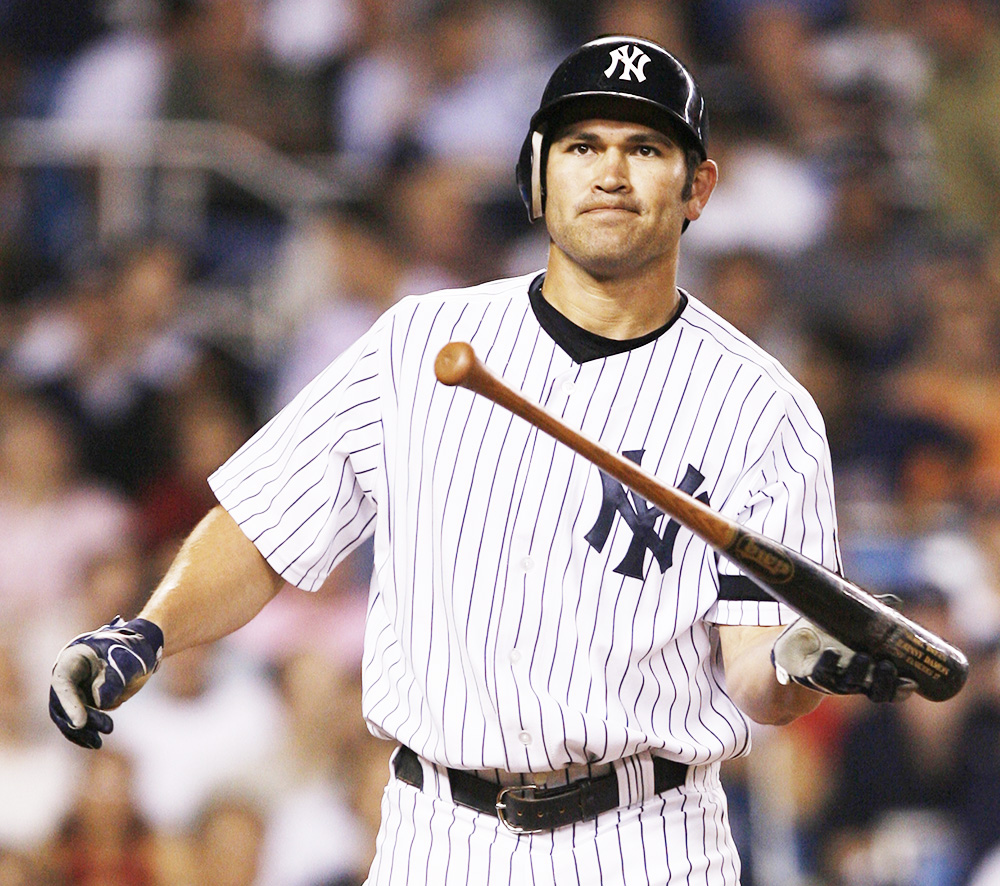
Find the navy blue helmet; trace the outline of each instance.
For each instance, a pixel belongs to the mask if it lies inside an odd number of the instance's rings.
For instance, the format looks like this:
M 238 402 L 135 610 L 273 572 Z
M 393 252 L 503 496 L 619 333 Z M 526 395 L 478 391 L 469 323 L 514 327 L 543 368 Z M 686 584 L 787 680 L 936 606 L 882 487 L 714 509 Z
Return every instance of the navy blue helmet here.
M 665 132 L 706 159 L 707 115 L 701 90 L 685 66 L 666 50 L 652 41 L 628 36 L 606 36 L 588 42 L 571 53 L 556 69 L 546 85 L 538 109 L 532 117 L 516 168 L 518 188 L 532 220 L 543 215 L 545 194 L 543 162 L 555 126 L 573 119 L 626 116 Z

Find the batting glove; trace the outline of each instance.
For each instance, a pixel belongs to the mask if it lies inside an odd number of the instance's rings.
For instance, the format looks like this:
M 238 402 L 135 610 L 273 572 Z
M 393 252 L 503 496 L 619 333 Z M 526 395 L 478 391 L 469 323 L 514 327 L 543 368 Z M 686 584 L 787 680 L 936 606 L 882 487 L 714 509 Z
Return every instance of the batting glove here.
M 894 663 L 886 659 L 876 661 L 870 655 L 854 651 L 804 618 L 799 618 L 780 635 L 772 648 L 771 657 L 778 681 L 783 685 L 795 683 L 826 694 L 839 695 L 864 694 L 875 703 L 901 701 L 911 694 L 916 684 L 911 680 L 900 677 Z
M 53 667 L 49 698 L 50 717 L 69 740 L 85 748 L 97 749 L 102 745 L 101 734 L 109 734 L 113 727 L 112 719 L 103 711 L 115 708 L 137 691 L 158 667 L 162 655 L 163 635 L 158 626 L 144 619 L 136 619 L 126 622 L 119 616 L 96 631 L 80 634 L 61 650 Z

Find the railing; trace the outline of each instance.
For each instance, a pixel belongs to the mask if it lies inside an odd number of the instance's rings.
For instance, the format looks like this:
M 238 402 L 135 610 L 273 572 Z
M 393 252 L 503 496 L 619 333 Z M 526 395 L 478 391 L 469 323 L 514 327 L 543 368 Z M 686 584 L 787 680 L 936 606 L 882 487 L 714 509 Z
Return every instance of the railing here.
M 150 224 L 180 235 L 203 232 L 210 176 L 216 174 L 291 219 L 345 196 L 365 180 L 365 173 L 331 157 L 315 164 L 294 160 L 240 129 L 221 123 L 184 121 L 136 121 L 106 125 L 85 121 L 46 119 L 11 119 L 0 124 L 0 162 L 22 168 L 66 167 L 91 170 L 95 175 L 94 205 L 96 237 L 102 242 Z

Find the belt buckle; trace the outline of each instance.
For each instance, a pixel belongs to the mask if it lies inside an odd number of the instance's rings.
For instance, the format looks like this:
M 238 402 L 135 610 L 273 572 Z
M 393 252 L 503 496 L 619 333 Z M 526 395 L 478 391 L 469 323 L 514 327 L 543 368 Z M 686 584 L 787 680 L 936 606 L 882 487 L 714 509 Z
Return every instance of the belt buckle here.
M 506 799 L 509 794 L 519 793 L 530 791 L 534 792 L 538 790 L 538 786 L 532 784 L 527 785 L 513 786 L 502 788 L 498 793 L 495 806 L 498 817 L 501 823 L 506 829 L 515 834 L 530 833 L 538 832 L 544 829 L 526 827 L 515 824 L 507 820 L 506 815 Z

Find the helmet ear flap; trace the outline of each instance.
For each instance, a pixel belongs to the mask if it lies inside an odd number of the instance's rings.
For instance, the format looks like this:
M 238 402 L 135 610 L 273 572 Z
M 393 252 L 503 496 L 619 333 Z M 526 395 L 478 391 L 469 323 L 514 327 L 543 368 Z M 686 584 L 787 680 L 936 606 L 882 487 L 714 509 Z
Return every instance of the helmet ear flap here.
M 543 134 L 536 129 L 531 136 L 531 209 L 530 214 L 532 222 L 541 217 L 544 211 L 544 204 L 542 186 L 542 162 Z
M 528 211 L 529 219 L 532 223 L 544 214 L 543 156 L 545 147 L 544 126 L 531 130 L 523 143 L 516 169 L 517 182 L 521 197 Z

